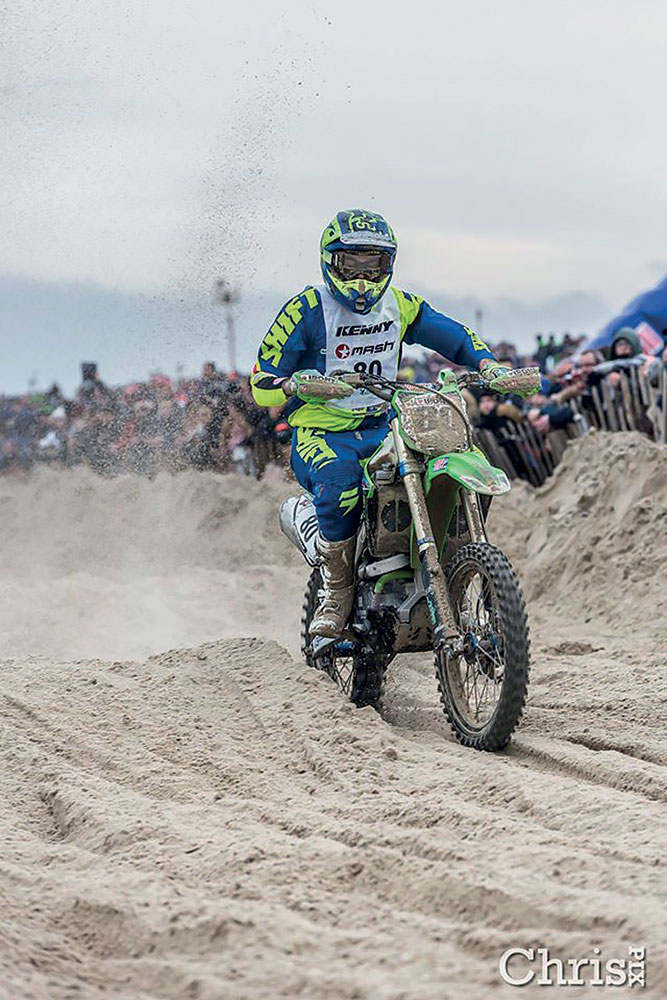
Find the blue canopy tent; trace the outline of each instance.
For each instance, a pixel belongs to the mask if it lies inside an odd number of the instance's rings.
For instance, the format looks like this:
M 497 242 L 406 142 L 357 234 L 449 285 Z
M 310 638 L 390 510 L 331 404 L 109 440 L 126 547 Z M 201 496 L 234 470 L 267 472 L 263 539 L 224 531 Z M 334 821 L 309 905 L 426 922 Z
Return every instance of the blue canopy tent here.
M 599 333 L 587 343 L 585 350 L 598 350 L 609 346 L 615 333 L 622 327 L 631 327 L 637 332 L 645 353 L 656 354 L 667 341 L 667 276 L 655 286 L 637 296 L 620 313 L 607 323 Z

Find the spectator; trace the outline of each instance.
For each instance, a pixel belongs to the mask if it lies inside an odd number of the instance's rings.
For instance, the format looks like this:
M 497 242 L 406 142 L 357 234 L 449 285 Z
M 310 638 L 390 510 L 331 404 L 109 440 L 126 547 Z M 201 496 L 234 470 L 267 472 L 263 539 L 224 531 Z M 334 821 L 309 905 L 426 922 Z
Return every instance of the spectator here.
M 638 336 L 632 328 L 626 327 L 619 330 L 614 334 L 610 348 L 610 360 L 623 359 L 636 357 L 642 353 L 641 345 Z

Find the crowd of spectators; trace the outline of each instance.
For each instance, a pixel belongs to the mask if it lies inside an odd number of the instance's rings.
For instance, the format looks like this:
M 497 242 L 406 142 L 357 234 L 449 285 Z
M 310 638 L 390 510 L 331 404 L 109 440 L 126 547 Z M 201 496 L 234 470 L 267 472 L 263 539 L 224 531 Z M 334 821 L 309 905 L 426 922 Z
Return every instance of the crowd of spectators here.
M 662 410 L 663 371 L 667 365 L 667 330 L 663 334 L 665 345 L 654 355 L 644 353 L 637 334 L 631 328 L 623 328 L 616 333 L 606 352 L 585 350 L 586 336 L 576 337 L 566 333 L 560 338 L 537 334 L 534 352 L 521 355 L 513 344 L 504 342 L 489 345 L 497 359 L 513 368 L 538 365 L 542 374 L 541 392 L 525 401 L 518 397 L 501 398 L 485 392 L 466 393 L 469 416 L 478 429 L 492 434 L 513 471 L 519 476 L 535 482 L 535 466 L 541 464 L 547 471 L 557 457 L 552 432 L 561 431 L 569 437 L 581 434 L 593 427 L 600 429 L 625 429 L 617 406 L 622 400 L 624 410 L 632 410 L 632 426 L 628 418 L 628 429 L 635 428 L 656 438 L 656 421 L 651 418 L 650 399 Z M 440 366 L 438 357 L 432 355 L 423 357 L 409 356 L 404 359 L 401 377 L 411 381 L 434 381 Z M 637 376 L 632 386 L 637 392 L 628 402 L 631 371 Z
M 290 431 L 279 410 L 262 409 L 253 402 L 247 377 L 219 372 L 213 362 L 205 363 L 200 377 L 174 380 L 162 374 L 153 374 L 148 381 L 111 388 L 102 381 L 94 364 L 82 364 L 82 383 L 72 399 L 66 399 L 56 384 L 46 392 L 14 397 L 0 397 L 0 472 L 25 470 L 37 462 L 88 466 L 106 477 L 127 471 L 151 476 L 161 469 L 176 471 L 188 467 L 226 471 L 237 470 L 261 479 L 270 461 L 284 466 Z
M 253 402 L 247 376 L 217 371 L 214 362 L 206 362 L 199 377 L 174 379 L 156 373 L 146 381 L 112 388 L 103 382 L 94 363 L 82 364 L 82 383 L 72 399 L 66 399 L 56 384 L 46 392 L 0 398 L 0 473 L 25 470 L 37 462 L 87 465 L 104 476 L 130 471 L 150 476 L 160 470 L 177 471 L 188 467 L 240 472 L 262 478 L 270 462 L 288 469 L 290 430 L 281 409 L 262 409 Z M 552 431 L 564 431 L 569 437 L 595 427 L 616 429 L 611 418 L 623 393 L 627 401 L 630 369 L 661 408 L 667 347 L 650 356 L 644 353 L 634 329 L 619 329 L 606 353 L 582 349 L 585 337 L 537 335 L 535 350 L 521 355 L 513 343 L 503 342 L 490 345 L 497 359 L 513 368 L 538 364 L 542 373 L 542 392 L 526 401 L 517 397 L 503 398 L 481 392 L 468 395 L 468 411 L 478 430 L 491 433 L 516 473 L 534 481 L 532 465 L 539 460 L 532 452 L 543 450 L 546 466 Z M 431 353 L 405 356 L 399 376 L 407 381 L 433 382 L 443 364 L 440 356 Z M 656 424 L 646 407 L 635 412 L 634 427 L 656 437 Z

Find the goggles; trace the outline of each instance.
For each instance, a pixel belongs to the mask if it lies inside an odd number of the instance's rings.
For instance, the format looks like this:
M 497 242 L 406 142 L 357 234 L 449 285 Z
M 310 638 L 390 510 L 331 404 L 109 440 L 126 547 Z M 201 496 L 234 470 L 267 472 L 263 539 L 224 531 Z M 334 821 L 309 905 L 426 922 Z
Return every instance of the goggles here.
M 392 273 L 393 254 L 387 251 L 379 250 L 369 250 L 348 249 L 335 251 L 332 255 L 332 267 L 340 279 L 347 281 L 362 279 L 372 282 L 379 282 Z

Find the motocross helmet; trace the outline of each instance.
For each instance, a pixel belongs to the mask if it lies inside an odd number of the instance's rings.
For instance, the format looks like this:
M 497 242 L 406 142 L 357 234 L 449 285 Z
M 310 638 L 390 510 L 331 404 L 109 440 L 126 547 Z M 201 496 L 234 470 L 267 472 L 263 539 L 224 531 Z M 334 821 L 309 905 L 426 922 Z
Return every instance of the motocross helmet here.
M 340 211 L 324 230 L 320 244 L 321 269 L 325 284 L 332 296 L 345 307 L 359 314 L 367 314 L 384 295 L 391 281 L 397 249 L 397 242 L 393 231 L 382 215 L 358 209 Z

